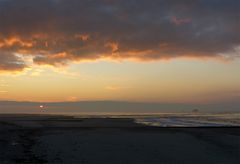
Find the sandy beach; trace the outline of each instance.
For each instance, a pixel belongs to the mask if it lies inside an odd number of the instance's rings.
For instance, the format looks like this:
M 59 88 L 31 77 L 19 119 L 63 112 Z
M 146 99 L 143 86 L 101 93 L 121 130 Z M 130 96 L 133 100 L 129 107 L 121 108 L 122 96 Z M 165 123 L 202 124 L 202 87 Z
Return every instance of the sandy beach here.
M 236 164 L 240 162 L 240 127 L 235 127 L 181 128 L 153 127 L 135 123 L 132 118 L 74 118 L 70 116 L 30 115 L 0 115 L 0 164 L 28 163 L 33 163 L 40 164 L 44 163 L 57 164 L 93 164 L 97 163 L 110 164 L 125 164 L 129 163 L 146 164 L 173 164 L 177 163 L 216 164 Z

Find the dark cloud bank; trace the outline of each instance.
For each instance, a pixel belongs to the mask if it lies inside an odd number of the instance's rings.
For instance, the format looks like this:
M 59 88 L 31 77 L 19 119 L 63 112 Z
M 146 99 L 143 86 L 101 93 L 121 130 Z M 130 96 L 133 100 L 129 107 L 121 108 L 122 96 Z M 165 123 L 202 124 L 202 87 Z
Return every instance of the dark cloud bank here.
M 195 57 L 199 58 L 212 57 L 221 57 L 221 54 L 229 53 L 228 59 L 239 55 L 240 37 L 239 28 L 240 30 L 240 0 L 234 0 L 156 0 L 80 0 L 43 0 L 39 1 L 27 0 L 0 0 L 0 71 L 12 71 L 21 70 L 28 66 L 18 54 L 25 56 L 32 56 L 35 64 L 47 64 L 57 66 L 65 65 L 71 61 L 94 60 L 103 58 L 118 59 L 132 59 L 146 61 L 161 59 L 169 59 L 177 57 Z

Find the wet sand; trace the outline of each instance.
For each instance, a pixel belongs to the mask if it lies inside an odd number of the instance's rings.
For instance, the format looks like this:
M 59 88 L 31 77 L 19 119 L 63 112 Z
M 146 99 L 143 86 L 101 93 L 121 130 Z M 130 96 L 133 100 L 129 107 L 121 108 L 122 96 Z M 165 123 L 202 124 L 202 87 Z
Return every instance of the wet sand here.
M 73 118 L 69 116 L 25 115 L 0 115 L 0 164 L 29 163 L 34 163 L 39 164 L 43 163 L 58 164 L 94 164 L 98 163 L 105 164 L 131 164 L 135 163 L 140 164 L 173 164 L 177 163 L 212 164 L 234 164 L 240 163 L 240 127 L 216 128 L 212 127 L 204 128 L 166 128 L 152 127 L 134 123 L 133 119 L 127 118 Z

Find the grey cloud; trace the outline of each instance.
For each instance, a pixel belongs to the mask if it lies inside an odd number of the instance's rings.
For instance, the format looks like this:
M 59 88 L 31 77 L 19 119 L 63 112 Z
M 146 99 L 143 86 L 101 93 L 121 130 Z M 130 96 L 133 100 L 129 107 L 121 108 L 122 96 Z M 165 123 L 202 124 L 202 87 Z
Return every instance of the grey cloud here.
M 220 53 L 230 52 L 240 45 L 240 15 L 239 11 L 240 5 L 240 1 L 236 0 L 185 0 L 181 1 L 177 0 L 131 0 L 127 1 L 121 0 L 45 0 L 38 1 L 25 0 L 2 0 L 0 3 L 0 51 L 2 55 L 6 52 L 14 53 L 19 52 L 25 55 L 33 55 L 35 64 L 46 64 L 57 65 L 66 64 L 72 60 L 97 59 L 106 57 L 126 59 L 131 58 L 142 60 L 151 60 L 180 57 L 218 57 Z M 18 42 L 6 45 L 12 37 L 18 37 Z M 88 39 L 83 39 L 75 37 L 77 35 L 88 35 Z M 115 48 L 107 45 L 116 44 Z M 55 55 L 64 53 L 66 55 Z
M 19 71 L 23 70 L 26 66 L 24 62 L 24 61 L 20 60 L 22 59 L 13 54 L 9 53 L 1 53 L 0 51 L 0 72 L 3 71 Z

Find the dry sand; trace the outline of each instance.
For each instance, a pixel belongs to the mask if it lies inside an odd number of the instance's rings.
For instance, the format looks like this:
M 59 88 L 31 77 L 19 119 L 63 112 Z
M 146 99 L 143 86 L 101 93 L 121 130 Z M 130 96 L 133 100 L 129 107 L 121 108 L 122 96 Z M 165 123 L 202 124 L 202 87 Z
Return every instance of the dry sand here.
M 162 164 L 188 163 L 193 164 L 236 164 L 240 163 L 240 127 L 224 128 L 159 128 L 146 126 L 134 123 L 132 119 L 122 118 L 74 118 L 67 116 L 14 115 L 0 115 L 0 164 L 28 163 L 73 164 L 97 164 L 95 163 L 105 164 Z

